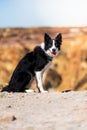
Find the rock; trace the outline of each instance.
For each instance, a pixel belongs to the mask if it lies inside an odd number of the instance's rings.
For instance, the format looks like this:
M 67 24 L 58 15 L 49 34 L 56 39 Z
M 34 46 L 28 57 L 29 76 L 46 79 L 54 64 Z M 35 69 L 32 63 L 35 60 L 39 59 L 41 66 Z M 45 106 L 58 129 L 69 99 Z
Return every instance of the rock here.
M 0 122 L 7 122 L 16 120 L 16 117 L 13 115 L 8 115 L 4 116 L 1 116 L 0 118 Z

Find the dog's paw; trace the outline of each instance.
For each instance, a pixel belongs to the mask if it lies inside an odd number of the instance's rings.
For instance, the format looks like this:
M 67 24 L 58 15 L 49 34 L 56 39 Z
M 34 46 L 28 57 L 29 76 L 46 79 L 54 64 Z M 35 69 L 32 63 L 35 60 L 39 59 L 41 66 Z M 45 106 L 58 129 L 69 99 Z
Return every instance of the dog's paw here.
M 35 91 L 32 89 L 28 89 L 24 91 L 27 93 L 30 93 Z

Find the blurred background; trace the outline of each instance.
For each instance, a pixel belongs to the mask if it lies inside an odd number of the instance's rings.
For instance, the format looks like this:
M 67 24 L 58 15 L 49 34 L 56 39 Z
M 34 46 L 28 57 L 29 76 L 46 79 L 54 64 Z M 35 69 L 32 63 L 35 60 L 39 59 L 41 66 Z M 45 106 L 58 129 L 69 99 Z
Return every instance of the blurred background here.
M 46 73 L 45 78 L 43 82 L 44 83 L 44 87 L 50 91 L 61 91 L 66 90 L 68 89 L 77 91 L 80 90 L 86 90 L 87 88 L 87 1 L 85 0 L 43 0 L 45 1 L 37 0 L 13 0 L 15 1 L 9 0 L 1 0 L 0 3 L 0 87 L 2 87 L 8 83 L 12 74 L 12 73 L 16 66 L 19 61 L 25 54 L 34 49 L 34 47 L 40 44 L 43 40 L 44 33 L 46 32 L 53 38 L 59 33 L 61 32 L 63 37 L 63 41 L 62 45 L 61 52 L 54 60 L 52 65 L 48 71 Z M 35 89 L 36 84 L 34 81 L 32 85 Z

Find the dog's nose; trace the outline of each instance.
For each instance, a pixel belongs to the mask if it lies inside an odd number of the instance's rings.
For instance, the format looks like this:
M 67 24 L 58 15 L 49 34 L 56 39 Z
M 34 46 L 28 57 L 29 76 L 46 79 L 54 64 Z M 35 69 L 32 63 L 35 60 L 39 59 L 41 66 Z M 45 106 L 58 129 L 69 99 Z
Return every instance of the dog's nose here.
M 56 49 L 52 49 L 53 52 L 56 52 Z

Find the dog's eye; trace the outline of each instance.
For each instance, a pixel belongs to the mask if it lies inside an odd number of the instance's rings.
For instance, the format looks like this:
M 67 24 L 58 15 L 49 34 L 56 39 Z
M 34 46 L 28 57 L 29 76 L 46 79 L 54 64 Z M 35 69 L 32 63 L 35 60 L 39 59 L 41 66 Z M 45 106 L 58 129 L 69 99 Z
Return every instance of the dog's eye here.
M 50 49 L 52 45 L 52 43 L 49 43 L 48 46 Z
M 58 46 L 58 43 L 55 43 L 55 45 L 58 49 L 59 44 Z
M 60 43 L 57 43 L 56 41 L 55 45 L 57 48 L 60 47 Z

